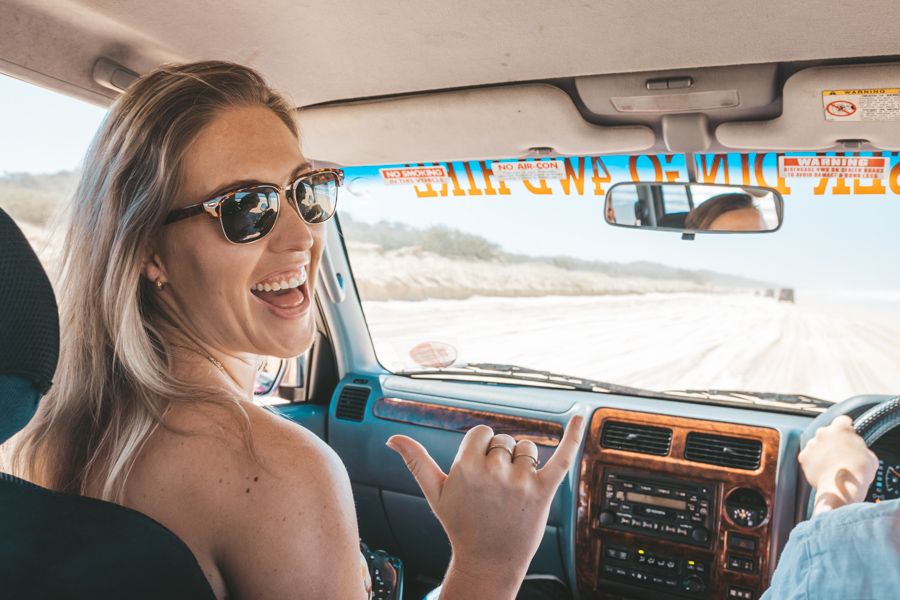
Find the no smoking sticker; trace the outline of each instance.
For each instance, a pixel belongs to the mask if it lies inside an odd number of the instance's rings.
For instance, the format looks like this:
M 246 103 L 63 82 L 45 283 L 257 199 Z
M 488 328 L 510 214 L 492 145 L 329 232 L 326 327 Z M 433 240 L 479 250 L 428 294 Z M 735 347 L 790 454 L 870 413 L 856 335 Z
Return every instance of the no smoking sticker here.
M 840 100 L 836 101 L 832 101 L 825 106 L 826 113 L 834 117 L 848 117 L 852 115 L 856 112 L 857 108 L 856 104 L 853 102 L 845 100 Z
M 442 166 L 424 166 L 421 167 L 384 168 L 379 170 L 384 184 L 393 185 L 439 184 L 449 182 L 449 176 L 446 167 Z
M 863 89 L 826 90 L 822 94 L 825 119 L 831 121 L 858 122 L 865 121 L 900 121 L 900 88 L 871 88 Z
M 829 156 L 791 157 L 779 156 L 779 176 L 785 178 L 807 178 L 828 179 L 833 178 L 878 180 L 888 178 L 889 159 L 882 157 L 851 157 Z

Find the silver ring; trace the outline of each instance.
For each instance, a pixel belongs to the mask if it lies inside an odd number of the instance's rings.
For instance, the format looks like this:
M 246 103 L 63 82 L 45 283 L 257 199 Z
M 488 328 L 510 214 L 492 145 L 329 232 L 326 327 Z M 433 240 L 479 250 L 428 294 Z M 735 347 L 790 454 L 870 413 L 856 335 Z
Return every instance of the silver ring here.
M 488 455 L 492 450 L 497 449 L 501 449 L 505 451 L 510 455 L 511 459 L 514 459 L 513 451 L 508 448 L 505 444 L 492 444 L 488 448 L 485 454 Z
M 532 461 L 533 465 L 533 468 L 537 469 L 539 463 L 538 459 L 534 457 L 529 454 L 522 453 L 520 454 L 513 454 L 513 463 L 518 458 L 526 458 Z

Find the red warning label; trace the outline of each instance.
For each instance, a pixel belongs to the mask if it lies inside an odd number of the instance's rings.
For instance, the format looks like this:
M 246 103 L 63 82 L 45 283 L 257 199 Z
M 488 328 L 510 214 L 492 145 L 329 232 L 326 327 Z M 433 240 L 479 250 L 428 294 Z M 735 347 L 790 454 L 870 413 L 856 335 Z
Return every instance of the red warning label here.
M 828 103 L 825 108 L 826 112 L 833 117 L 848 117 L 853 115 L 857 111 L 857 107 L 855 103 L 848 100 L 841 100 Z
M 419 184 L 434 184 L 447 183 L 449 180 L 448 170 L 443 166 L 423 166 L 417 167 L 384 168 L 379 170 L 385 184 L 397 185 L 402 184 L 412 185 Z
M 845 157 L 835 156 L 821 157 L 817 156 L 801 157 L 791 157 L 779 156 L 779 175 L 784 178 L 813 178 L 874 179 L 885 179 L 888 175 L 889 159 L 884 157 Z

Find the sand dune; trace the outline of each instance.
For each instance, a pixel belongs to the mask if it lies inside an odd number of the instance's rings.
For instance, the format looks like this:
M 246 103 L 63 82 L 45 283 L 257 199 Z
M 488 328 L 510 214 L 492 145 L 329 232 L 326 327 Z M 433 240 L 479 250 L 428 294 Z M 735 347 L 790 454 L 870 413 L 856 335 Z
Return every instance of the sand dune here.
M 661 292 L 712 292 L 721 289 L 734 289 L 733 285 L 728 288 L 701 281 L 661 276 L 655 277 L 615 276 L 603 272 L 562 268 L 548 262 L 509 263 L 491 260 L 463 260 L 431 253 L 413 246 L 388 251 L 374 244 L 348 244 L 356 282 L 362 297 L 371 300 L 465 299 L 474 296 L 535 297 L 551 295 L 576 296 L 616 295 Z

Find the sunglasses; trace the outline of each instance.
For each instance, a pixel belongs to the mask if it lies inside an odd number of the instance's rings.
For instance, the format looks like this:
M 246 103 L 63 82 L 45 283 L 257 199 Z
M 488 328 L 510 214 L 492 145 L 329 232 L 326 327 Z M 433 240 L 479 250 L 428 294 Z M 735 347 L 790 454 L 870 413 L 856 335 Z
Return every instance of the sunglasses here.
M 164 220 L 165 225 L 205 213 L 219 220 L 226 239 L 233 244 L 251 243 L 260 240 L 272 231 L 281 208 L 281 193 L 297 211 L 299 215 L 306 223 L 313 224 L 324 223 L 332 217 L 336 209 L 338 189 L 343 183 L 343 170 L 328 168 L 302 174 L 284 187 L 270 184 L 261 184 L 234 190 L 206 201 L 171 211 Z

